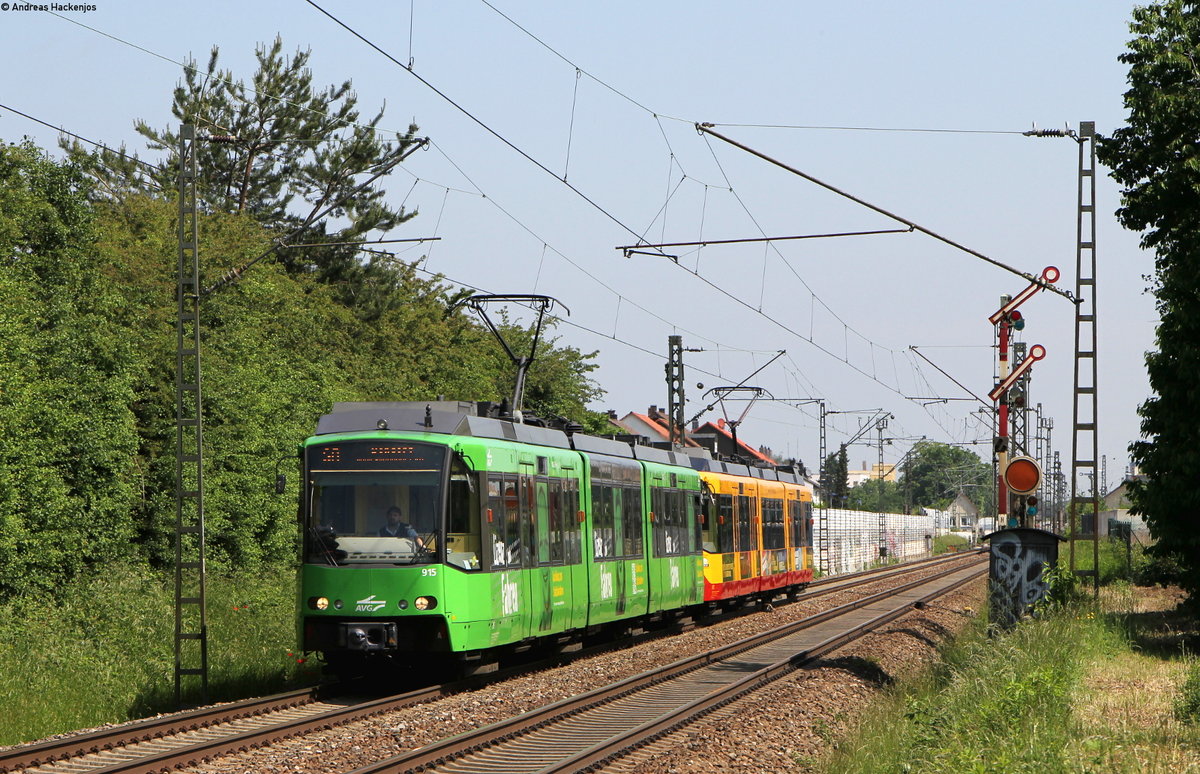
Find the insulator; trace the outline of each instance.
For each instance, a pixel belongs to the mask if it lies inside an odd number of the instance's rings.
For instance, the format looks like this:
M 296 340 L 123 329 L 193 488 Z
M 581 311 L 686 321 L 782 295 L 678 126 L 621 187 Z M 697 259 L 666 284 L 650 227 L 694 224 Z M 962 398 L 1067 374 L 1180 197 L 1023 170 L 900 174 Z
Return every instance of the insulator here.
M 236 136 L 230 135 L 209 135 L 203 139 L 205 139 L 210 142 L 217 143 L 221 143 L 234 144 L 240 141 Z
M 1066 129 L 1032 129 L 1027 131 L 1023 132 L 1023 136 L 1042 137 L 1066 137 L 1074 135 Z

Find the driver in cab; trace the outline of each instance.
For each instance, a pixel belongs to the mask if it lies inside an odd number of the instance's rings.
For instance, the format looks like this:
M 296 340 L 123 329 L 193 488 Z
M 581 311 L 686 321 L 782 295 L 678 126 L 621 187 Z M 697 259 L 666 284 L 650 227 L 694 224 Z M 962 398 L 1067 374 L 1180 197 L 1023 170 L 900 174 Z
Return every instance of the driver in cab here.
M 399 507 L 393 506 L 386 511 L 387 523 L 378 531 L 379 537 L 396 537 L 412 539 L 418 548 L 424 549 L 425 545 L 415 529 L 408 523 L 403 520 L 402 512 Z

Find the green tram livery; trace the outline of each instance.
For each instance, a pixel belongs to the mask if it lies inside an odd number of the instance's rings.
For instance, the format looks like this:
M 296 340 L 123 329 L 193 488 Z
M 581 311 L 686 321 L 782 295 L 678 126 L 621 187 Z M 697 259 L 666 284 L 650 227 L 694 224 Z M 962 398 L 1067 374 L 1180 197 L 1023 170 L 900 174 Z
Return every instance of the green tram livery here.
M 700 471 L 800 484 L 793 474 L 725 464 L 709 458 L 479 415 L 475 403 L 443 402 L 337 404 L 301 447 L 304 475 L 300 518 L 304 532 L 298 622 L 302 650 L 321 652 L 329 666 L 340 674 L 361 673 L 375 662 L 421 670 L 447 667 L 463 675 L 493 670 L 504 657 L 533 648 L 571 650 L 593 635 L 615 636 L 650 623 L 745 602 L 746 597 L 798 590 L 800 585 L 764 591 L 746 584 L 720 594 L 705 576 L 711 533 L 725 518 Z M 745 530 L 761 530 L 761 516 L 745 511 Z M 806 536 L 789 533 L 788 540 L 800 550 Z M 810 579 L 809 572 L 788 577 Z M 744 598 L 729 591 L 746 589 Z

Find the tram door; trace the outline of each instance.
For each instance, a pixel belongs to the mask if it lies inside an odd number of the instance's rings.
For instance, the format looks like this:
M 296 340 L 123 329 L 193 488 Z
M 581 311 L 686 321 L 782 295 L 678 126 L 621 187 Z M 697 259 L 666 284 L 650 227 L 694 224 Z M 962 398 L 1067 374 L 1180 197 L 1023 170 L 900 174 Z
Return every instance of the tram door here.
M 560 512 L 558 492 L 551 494 L 549 481 L 543 477 L 538 477 L 533 484 L 533 511 L 531 515 L 531 527 L 534 533 L 535 567 L 530 574 L 530 587 L 532 626 L 532 634 L 539 635 L 567 628 L 570 609 L 567 589 L 570 585 L 566 582 L 563 549 L 563 516 Z
M 534 478 L 529 467 L 523 461 L 517 483 L 520 510 L 519 527 L 519 580 L 520 607 L 522 614 L 519 625 L 522 637 L 529 637 L 536 632 L 542 609 L 534 595 L 533 587 L 538 585 L 530 568 L 536 567 L 535 551 L 536 547 Z

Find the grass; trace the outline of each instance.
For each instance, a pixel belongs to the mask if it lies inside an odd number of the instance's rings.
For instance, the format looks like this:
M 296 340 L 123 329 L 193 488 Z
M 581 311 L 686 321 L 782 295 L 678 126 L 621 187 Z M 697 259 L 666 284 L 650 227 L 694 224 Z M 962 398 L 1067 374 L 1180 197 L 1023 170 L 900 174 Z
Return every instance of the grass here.
M 1025 621 L 1007 633 L 996 633 L 979 621 L 943 654 L 941 662 L 927 674 L 894 687 L 862 716 L 860 728 L 818 767 L 827 774 L 862 772 L 1026 772 L 1042 774 L 1200 771 L 1200 729 L 1190 708 L 1200 707 L 1200 668 L 1186 654 L 1195 635 L 1195 623 L 1137 611 L 1140 596 L 1153 593 L 1119 583 L 1105 590 L 1099 605 L 1086 596 L 1059 610 Z
M 17 599 L 0 606 L 0 746 L 55 734 L 174 710 L 173 581 L 137 568 L 111 568 L 102 574 L 83 579 L 48 596 Z M 281 690 L 315 680 L 315 664 L 300 664 L 292 653 L 294 641 L 294 572 L 284 571 L 228 577 L 208 575 L 209 700 L 231 700 Z M 186 702 L 199 703 L 199 681 L 185 676 Z
M 958 551 L 966 549 L 969 545 L 969 540 L 964 536 L 947 533 L 935 536 L 933 540 L 933 554 L 938 555 L 953 551 Z
M 1148 562 L 1142 546 L 1136 542 L 1128 547 L 1125 541 L 1111 538 L 1102 538 L 1099 543 L 1099 560 L 1101 584 L 1106 585 L 1120 580 L 1131 581 L 1143 573 Z M 1077 569 L 1090 570 L 1095 566 L 1094 546 L 1090 539 L 1075 541 L 1075 557 Z M 1059 553 L 1060 560 L 1065 561 L 1069 558 L 1069 542 L 1060 544 Z

